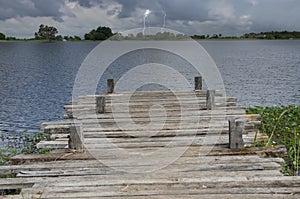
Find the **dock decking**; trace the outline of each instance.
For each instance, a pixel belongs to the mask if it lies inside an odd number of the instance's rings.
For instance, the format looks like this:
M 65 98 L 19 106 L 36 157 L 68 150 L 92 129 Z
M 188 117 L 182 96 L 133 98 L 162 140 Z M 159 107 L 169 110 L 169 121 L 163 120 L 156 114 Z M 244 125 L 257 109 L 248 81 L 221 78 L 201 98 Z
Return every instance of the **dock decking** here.
M 174 93 L 167 91 L 125 93 L 115 93 L 96 96 L 81 96 L 77 101 L 65 106 L 68 115 L 73 117 L 75 121 L 51 122 L 42 124 L 42 129 L 46 132 L 52 134 L 51 141 L 44 141 L 38 144 L 38 148 L 56 148 L 50 154 L 39 154 L 19 155 L 11 159 L 13 165 L 0 167 L 0 174 L 17 174 L 17 178 L 0 179 L 0 190 L 22 188 L 21 194 L 12 196 L 3 196 L 3 198 L 141 198 L 255 198 L 300 198 L 300 177 L 283 176 L 280 171 L 284 162 L 282 157 L 286 155 L 286 150 L 283 146 L 265 147 L 253 147 L 254 138 L 264 139 L 268 137 L 256 133 L 255 125 L 259 125 L 259 115 L 246 115 L 245 108 L 236 105 L 236 98 L 223 96 L 221 92 L 215 91 L 212 100 L 206 91 L 201 91 L 178 92 Z M 240 132 L 242 140 L 230 137 Z M 232 121 L 234 125 L 230 127 L 228 120 Z M 130 102 L 125 101 L 129 96 Z

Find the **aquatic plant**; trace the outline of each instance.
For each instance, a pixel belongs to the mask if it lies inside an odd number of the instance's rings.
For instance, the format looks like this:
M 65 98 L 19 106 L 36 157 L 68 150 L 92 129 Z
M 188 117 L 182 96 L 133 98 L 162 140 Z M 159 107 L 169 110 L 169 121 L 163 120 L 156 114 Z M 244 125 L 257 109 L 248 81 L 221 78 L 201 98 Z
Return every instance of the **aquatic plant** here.
M 19 154 L 28 154 L 37 153 L 42 154 L 47 153 L 52 149 L 37 149 L 36 144 L 44 140 L 50 140 L 50 135 L 40 132 L 28 133 L 24 132 L 24 136 L 22 138 L 22 142 L 26 143 L 25 144 L 23 148 L 16 148 L 13 146 L 9 146 L 4 149 L 0 149 L 0 166 L 3 165 L 8 165 L 11 157 L 12 157 Z
M 269 136 L 269 140 L 263 144 L 267 146 L 276 145 L 285 145 L 287 149 L 288 153 L 288 157 L 286 158 L 286 162 L 287 168 L 283 169 L 287 172 L 292 175 L 296 175 L 299 170 L 300 156 L 300 106 L 291 106 L 283 107 L 285 106 L 276 107 L 260 107 L 248 108 L 247 111 L 248 114 L 261 114 L 261 126 L 258 128 L 261 132 L 266 134 Z

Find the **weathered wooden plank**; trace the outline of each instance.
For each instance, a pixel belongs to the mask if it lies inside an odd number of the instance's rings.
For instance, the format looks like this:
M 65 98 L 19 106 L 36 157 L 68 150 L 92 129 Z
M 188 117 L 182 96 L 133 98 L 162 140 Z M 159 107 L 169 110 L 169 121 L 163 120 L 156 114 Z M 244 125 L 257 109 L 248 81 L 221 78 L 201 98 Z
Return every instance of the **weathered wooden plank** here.
M 194 126 L 194 128 L 207 128 L 208 126 L 212 127 L 229 126 L 226 122 L 227 121 L 224 115 L 224 118 L 206 118 L 190 117 L 190 119 L 185 117 L 181 118 L 159 118 L 161 117 L 155 118 L 154 117 L 148 118 L 125 119 L 120 118 L 102 119 L 94 119 L 82 120 L 82 124 L 84 128 L 97 127 L 109 127 L 113 128 L 117 127 L 121 125 L 121 126 L 126 128 L 128 126 L 134 127 L 135 126 L 145 126 L 145 127 L 153 124 L 153 127 L 170 126 L 176 126 L 174 127 L 183 126 L 190 126 L 192 123 Z M 258 123 L 251 121 L 246 121 L 244 126 L 246 127 L 244 128 L 253 128 Z M 243 132 L 243 130 L 241 134 L 245 133 Z
M 113 97 L 106 96 L 105 95 L 106 101 L 109 105 L 112 101 L 115 104 L 128 104 L 137 105 L 149 103 L 155 103 L 159 102 L 168 103 L 178 103 L 180 100 L 180 103 L 186 104 L 195 103 L 205 103 L 206 101 L 206 96 L 201 97 L 185 96 L 178 98 L 153 98 L 149 99 L 141 98 L 130 98 L 129 101 L 125 98 Z M 90 98 L 82 99 L 70 103 L 67 105 L 81 105 L 85 104 L 86 105 L 90 105 L 95 104 L 96 100 L 96 99 L 101 96 L 95 96 L 94 98 Z M 233 97 L 217 97 L 219 96 L 215 97 L 215 102 L 221 103 L 226 102 L 237 102 L 237 98 Z
M 186 117 L 197 118 L 201 119 L 224 118 L 227 120 L 231 117 L 238 117 L 247 119 L 247 121 L 258 121 L 260 117 L 256 118 L 251 115 L 249 116 L 245 114 L 245 110 L 241 109 L 242 110 L 238 110 L 216 111 L 211 112 L 203 111 L 187 111 L 189 112 L 184 111 L 184 112 L 179 111 L 167 112 L 167 114 L 168 118 L 173 119 L 171 118 Z M 102 114 L 84 113 L 78 116 L 78 120 L 80 121 L 84 119 L 86 120 L 91 119 L 109 119 L 116 118 L 121 119 L 128 120 L 128 113 L 122 113 L 114 114 L 110 113 Z M 141 113 L 143 112 L 138 112 L 132 113 L 131 111 L 130 116 L 132 118 L 141 119 L 145 118 L 149 118 L 149 112 Z M 154 118 L 159 117 L 166 117 L 166 115 L 161 112 L 156 112 L 158 113 L 153 112 L 150 116 Z
M 42 141 L 37 144 L 37 147 L 38 149 L 47 148 L 57 149 L 62 148 L 68 148 L 68 140 L 57 140 L 53 141 Z
M 89 149 L 105 149 L 117 147 L 124 148 L 139 148 L 164 147 L 170 145 L 174 147 L 181 146 L 201 146 L 220 145 L 229 146 L 228 136 L 224 135 L 204 135 L 202 136 L 197 136 L 193 137 L 189 136 L 182 136 L 174 138 L 175 137 L 140 137 L 130 138 L 126 137 L 112 138 L 85 138 L 85 146 Z M 252 143 L 251 139 L 249 142 Z
M 51 140 L 53 141 L 59 139 L 69 139 L 70 134 L 52 134 L 50 137 Z
M 67 168 L 65 169 L 78 168 L 97 168 L 106 167 L 100 161 L 96 160 L 56 160 L 58 161 L 40 163 L 36 164 L 21 165 L 17 165 L 1 166 L 0 169 L 0 175 L 16 174 L 21 171 L 40 171 L 58 169 L 62 169 Z M 246 163 L 250 164 L 255 163 L 259 163 L 274 162 L 279 164 L 283 164 L 284 160 L 280 158 L 261 158 L 256 155 L 254 156 L 235 156 L 212 156 L 190 157 L 181 157 L 171 164 L 177 165 L 192 164 L 200 165 L 198 164 L 225 164 L 234 162 L 235 163 Z M 267 172 L 265 174 L 269 176 L 270 172 Z
M 246 176 L 219 176 L 217 171 L 215 176 L 205 176 L 202 178 L 197 178 L 179 177 L 173 176 L 161 178 L 153 178 L 150 176 L 144 174 L 144 180 L 141 174 L 133 174 L 137 179 L 133 178 L 123 179 L 122 177 L 116 178 L 118 176 L 103 176 L 106 178 L 102 180 L 101 176 L 91 176 L 88 178 L 79 176 L 78 178 L 79 180 L 71 180 L 76 178 L 72 177 L 65 177 L 61 179 L 63 180 L 58 182 L 54 179 L 48 181 L 47 188 L 55 188 L 81 187 L 85 187 L 108 186 L 108 185 L 115 186 L 125 186 L 123 185 L 135 186 L 142 185 L 139 187 L 143 188 L 144 185 L 149 185 L 149 187 L 157 187 L 161 185 L 186 186 L 187 188 L 191 188 L 200 183 L 203 183 L 206 187 L 199 186 L 199 188 L 212 189 L 230 187 L 252 188 L 273 187 L 271 188 L 280 187 L 299 186 L 299 177 L 274 176 L 256 176 L 252 177 Z M 189 187 L 189 183 L 192 185 Z M 112 179 L 108 178 L 111 177 Z
M 118 93 L 116 92 L 112 94 L 100 94 L 100 96 L 103 95 L 111 97 L 116 97 L 120 98 L 125 96 L 126 97 L 134 95 L 134 97 L 141 97 L 145 98 L 153 96 L 159 97 L 174 96 L 175 93 L 177 97 L 182 95 L 185 96 L 190 96 L 194 95 L 201 96 L 206 96 L 206 90 L 198 90 L 196 91 L 174 91 L 176 92 L 168 91 L 144 91 L 126 92 L 122 92 Z M 99 95 L 88 95 L 84 96 L 79 96 L 78 99 L 91 98 L 93 98 Z M 216 93 L 217 95 L 222 96 L 224 95 L 224 92 L 219 90 L 217 90 Z
M 68 126 L 74 123 L 74 122 L 73 120 L 69 121 L 71 120 L 67 120 L 63 121 L 57 121 L 47 122 L 43 122 L 40 127 L 41 130 L 45 130 L 43 129 L 47 126 L 60 126 L 60 125 L 64 126 Z
M 71 170 L 67 169 L 59 169 L 47 171 L 22 171 L 16 176 L 21 177 L 45 177 L 68 176 L 75 176 L 98 175 L 123 175 L 124 173 L 122 170 L 135 171 L 150 171 L 153 166 L 149 161 L 148 163 L 142 162 L 137 162 L 124 159 L 118 161 L 110 162 L 114 164 L 109 166 L 112 168 L 103 167 L 97 168 L 72 168 Z M 279 170 L 282 168 L 279 164 L 272 162 L 252 163 L 251 165 L 248 163 L 237 163 L 217 164 L 213 165 L 208 163 L 204 163 L 198 164 L 187 164 L 183 166 L 182 164 L 172 164 L 168 166 L 164 172 L 158 172 L 164 175 L 163 173 L 175 173 L 187 172 L 188 173 L 190 172 L 219 171 L 229 172 L 234 171 L 245 171 L 268 170 Z M 118 167 L 121 170 L 117 171 Z
M 199 195 L 201 199 L 202 194 L 242 194 L 299 194 L 299 187 L 264 187 L 262 188 L 258 187 L 254 188 L 242 187 L 221 187 L 223 184 L 216 183 L 216 186 L 220 184 L 220 188 L 208 188 L 205 184 L 201 183 L 188 184 L 184 183 L 180 183 L 176 184 L 173 184 L 163 184 L 158 186 L 148 185 L 142 186 L 130 185 L 126 185 L 111 187 L 104 186 L 92 187 L 83 187 L 76 189 L 68 187 L 59 189 L 57 187 L 51 188 L 47 188 L 42 196 L 47 198 L 50 197 L 54 198 L 63 195 L 67 197 L 76 197 L 80 198 L 85 197 L 113 197 L 117 198 L 121 197 L 142 196 L 173 195 L 173 196 L 186 194 L 195 195 Z
M 158 125 L 160 124 L 146 125 L 134 125 L 136 126 L 131 125 L 123 124 L 120 128 L 117 123 L 113 124 L 114 123 L 110 123 L 108 124 L 99 124 L 89 125 L 87 124 L 83 126 L 84 131 L 87 132 L 91 132 L 116 131 L 158 131 L 158 132 L 162 130 L 178 130 L 193 129 L 197 130 L 198 129 L 213 129 L 211 130 L 220 129 L 228 129 L 228 125 L 224 124 L 225 125 L 212 123 L 202 124 L 197 126 L 190 123 L 187 124 L 169 123 Z M 245 124 L 245 129 L 248 130 L 253 131 L 253 127 L 251 125 L 249 129 Z M 250 131 L 245 131 L 248 132 Z
M 202 147 L 194 147 L 192 146 L 187 149 L 184 147 L 186 150 L 182 156 L 185 157 L 199 157 L 200 152 L 209 150 L 208 156 L 220 156 L 249 155 L 258 155 L 261 157 L 285 157 L 287 153 L 285 146 L 263 147 L 259 147 L 247 148 L 235 150 L 228 149 L 221 147 L 216 146 L 212 148 L 210 146 L 207 150 L 204 146 Z M 70 150 L 70 152 L 42 154 L 24 154 L 15 156 L 11 158 L 11 162 L 13 165 L 28 164 L 32 164 L 38 162 L 46 162 L 62 160 L 87 160 L 96 159 L 92 155 L 87 152 L 83 153 L 78 153 L 74 151 Z M 100 158 L 110 158 L 114 157 L 109 154 L 105 154 Z M 139 149 L 140 153 L 146 153 L 150 150 L 144 149 Z M 116 151 L 111 151 L 114 153 Z
M 44 132 L 50 134 L 70 134 L 70 126 L 69 124 L 66 124 L 62 125 L 49 125 L 44 128 Z
M 199 108 L 192 108 L 184 109 L 184 112 L 191 112 L 195 114 L 199 114 L 201 115 L 208 114 L 212 115 L 227 114 L 227 115 L 234 114 L 245 114 L 245 108 L 238 107 L 234 106 L 235 107 L 216 107 L 215 110 L 211 111 L 199 110 Z M 73 110 L 73 116 L 77 117 L 79 115 L 94 114 L 95 112 L 95 110 L 89 109 L 82 109 L 80 110 Z M 144 109 L 140 110 L 136 109 L 131 109 L 130 112 L 130 114 L 138 114 L 144 113 L 142 114 L 149 113 L 149 109 Z M 172 108 L 173 109 L 170 108 L 166 109 L 165 109 L 168 114 L 170 114 L 174 112 L 176 113 L 181 112 L 181 110 Z M 128 111 L 124 110 L 117 110 L 119 111 L 114 111 L 113 115 L 114 114 L 119 115 L 125 114 L 123 113 L 128 114 Z M 160 108 L 158 112 L 156 108 L 153 108 L 152 111 L 154 115 L 160 114 L 161 115 L 163 113 Z M 106 113 L 110 114 L 112 113 L 111 110 L 106 110 Z
M 207 108 L 206 104 L 202 102 L 186 103 L 179 102 L 165 103 L 167 102 L 159 103 L 151 103 L 125 104 L 116 103 L 112 102 L 114 103 L 106 103 L 105 108 L 106 109 L 111 111 L 113 107 L 117 108 L 128 107 L 131 109 L 148 109 L 155 105 L 159 105 L 164 107 L 166 109 L 176 109 L 174 108 L 181 109 L 193 109 L 191 108 L 205 109 Z M 65 110 L 69 111 L 80 110 L 95 110 L 96 108 L 96 104 L 80 104 L 78 105 L 66 105 L 64 106 Z M 227 107 L 236 106 L 236 102 L 217 102 L 213 104 L 217 107 Z M 213 109 L 209 109 L 207 110 L 211 110 Z
M 161 195 L 143 196 L 130 196 L 130 198 L 131 199 L 176 199 L 180 198 L 193 199 L 199 199 L 200 196 L 201 198 L 202 199 L 225 199 L 223 198 L 230 199 L 238 199 L 242 198 L 247 199 L 254 199 L 252 198 L 259 199 L 281 199 L 285 198 L 294 199 L 298 199 L 299 195 L 287 194 L 206 194 L 196 195 L 198 194 L 191 195 L 183 194 L 171 195 L 159 194 Z M 82 199 L 86 198 L 91 199 L 97 199 L 100 197 L 98 196 L 89 196 L 83 197 L 81 196 Z M 72 199 L 78 199 L 78 197 L 70 197 L 66 196 L 65 198 Z M 121 199 L 123 199 L 121 198 L 128 199 L 129 197 L 128 196 L 123 196 L 125 197 L 117 197 Z M 115 198 L 115 196 L 111 197 L 107 196 L 104 198 Z M 51 199 L 51 196 L 46 197 Z

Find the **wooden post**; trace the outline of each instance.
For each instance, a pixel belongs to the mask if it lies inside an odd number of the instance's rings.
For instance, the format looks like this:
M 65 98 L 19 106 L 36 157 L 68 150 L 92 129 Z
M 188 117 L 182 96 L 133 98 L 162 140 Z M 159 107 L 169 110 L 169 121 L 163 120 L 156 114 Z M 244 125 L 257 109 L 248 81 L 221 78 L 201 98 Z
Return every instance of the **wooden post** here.
M 195 83 L 195 91 L 200 90 L 202 90 L 202 78 L 200 75 L 199 77 L 195 77 L 194 81 Z
M 96 99 L 96 113 L 102 114 L 106 113 L 105 112 L 106 98 L 103 96 L 97 96 Z
M 232 149 L 236 149 L 243 148 L 244 146 L 243 140 L 242 136 L 244 131 L 244 121 L 240 119 L 230 119 L 229 122 L 229 147 Z
M 114 79 L 108 79 L 107 82 L 107 93 L 113 93 L 114 91 L 115 84 Z
M 68 142 L 69 146 L 69 149 L 82 150 L 84 148 L 83 145 L 83 138 L 82 131 L 80 126 L 75 124 L 76 125 L 71 125 L 70 128 L 70 137 Z
M 206 104 L 207 110 L 213 110 L 215 107 L 215 90 L 209 90 L 207 91 L 206 100 Z

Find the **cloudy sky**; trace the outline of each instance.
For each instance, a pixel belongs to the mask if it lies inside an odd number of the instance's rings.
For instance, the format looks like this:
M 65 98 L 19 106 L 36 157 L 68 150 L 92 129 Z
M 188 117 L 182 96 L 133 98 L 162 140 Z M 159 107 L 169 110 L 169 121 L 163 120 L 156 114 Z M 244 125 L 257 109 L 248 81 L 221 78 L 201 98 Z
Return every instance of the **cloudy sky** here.
M 134 28 L 143 28 L 146 10 L 150 11 L 146 19 L 146 26 L 165 27 L 171 29 L 190 35 L 193 34 L 210 34 L 239 35 L 249 32 L 256 32 L 276 30 L 293 30 L 300 31 L 300 0 L 0 0 L 0 31 L 9 36 L 24 38 L 32 37 L 40 24 L 45 24 L 55 26 L 61 35 L 78 35 L 82 37 L 85 33 L 99 26 L 108 26 L 112 28 L 114 32 L 128 30 Z

